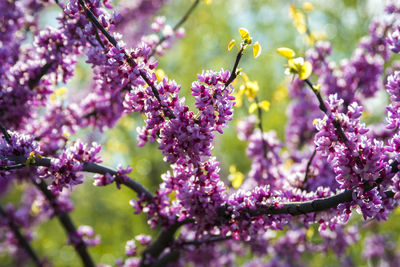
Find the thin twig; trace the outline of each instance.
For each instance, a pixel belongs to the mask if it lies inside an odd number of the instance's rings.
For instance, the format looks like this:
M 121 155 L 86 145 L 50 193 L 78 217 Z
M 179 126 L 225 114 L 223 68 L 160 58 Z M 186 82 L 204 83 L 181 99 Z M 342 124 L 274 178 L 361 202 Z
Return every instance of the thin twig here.
M 236 57 L 234 65 L 230 76 L 225 84 L 225 88 L 229 86 L 235 79 L 237 77 L 237 73 L 236 73 L 238 65 L 242 56 L 243 56 L 244 50 L 243 46 L 239 51 Z
M 305 79 L 306 84 L 307 84 L 316 96 L 318 100 L 320 110 L 324 112 L 327 116 L 328 114 L 328 110 L 321 95 L 319 90 L 315 90 L 313 85 L 311 81 L 309 79 Z M 333 123 L 333 124 L 336 129 L 338 133 L 339 140 L 343 142 L 343 143 L 347 143 L 349 141 L 348 140 L 341 126 L 339 121 L 335 120 Z
M 310 168 L 317 151 L 315 147 L 313 152 L 307 164 L 304 178 L 303 183 L 303 187 L 306 183 L 308 178 Z
M 183 24 L 189 17 L 199 3 L 200 2 L 199 0 L 195 0 L 194 2 L 186 12 L 182 18 L 180 20 L 173 28 L 174 32 L 175 31 L 183 25 Z
M 87 247 L 84 241 L 81 237 L 77 235 L 77 230 L 72 220 L 67 212 L 61 210 L 58 205 L 56 197 L 52 193 L 47 187 L 47 185 L 44 181 L 38 182 L 40 183 L 34 181 L 34 183 L 44 195 L 49 202 L 53 209 L 55 215 L 56 215 L 67 234 L 67 235 L 74 247 L 77 253 L 80 257 L 82 262 L 85 267 L 96 267 L 87 249 Z M 71 240 L 72 237 L 80 240 L 79 241 Z
M 95 32 L 96 36 L 96 38 L 98 42 L 105 51 L 106 48 L 102 40 L 101 39 L 99 34 L 98 31 L 97 27 L 93 24 L 93 21 L 92 24 L 94 27 Z
M 21 248 L 25 251 L 35 264 L 36 266 L 40 267 L 44 266 L 44 265 L 39 258 L 37 254 L 32 247 L 27 239 L 20 231 L 18 226 L 14 223 L 12 219 L 8 218 L 8 215 L 6 211 L 0 205 L 0 215 L 6 219 L 9 227 L 18 241 Z
M 267 161 L 267 145 L 265 140 L 264 137 L 263 133 L 264 133 L 262 124 L 263 120 L 262 116 L 262 112 L 261 108 L 257 107 L 258 113 L 258 119 L 259 121 L 258 126 L 261 132 L 261 137 L 264 153 L 264 157 Z M 259 101 L 257 96 L 255 97 L 255 101 L 258 107 L 258 104 L 259 106 Z
M 178 30 L 178 29 L 189 17 L 199 3 L 200 2 L 199 0 L 195 0 L 188 10 L 186 12 L 182 18 L 179 21 L 173 28 L 173 30 L 174 32 Z M 156 51 L 156 48 L 162 44 L 167 38 L 166 38 L 164 34 L 160 39 L 157 44 L 152 50 L 150 56 L 150 57 L 154 55 Z
M 10 145 L 12 144 L 11 139 L 11 137 L 4 126 L 1 123 L 0 126 L 0 131 L 2 132 L 5 139 L 8 144 Z

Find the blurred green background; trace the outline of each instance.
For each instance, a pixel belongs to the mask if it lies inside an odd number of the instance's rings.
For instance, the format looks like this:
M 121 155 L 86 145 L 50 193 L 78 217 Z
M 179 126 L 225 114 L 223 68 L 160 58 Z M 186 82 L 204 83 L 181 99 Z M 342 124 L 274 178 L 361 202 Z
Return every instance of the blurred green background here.
M 182 87 L 182 92 L 186 97 L 186 101 L 193 107 L 193 100 L 190 94 L 191 83 L 196 80 L 196 75 L 207 69 L 231 69 L 236 55 L 235 48 L 228 53 L 227 45 L 231 39 L 239 40 L 238 27 L 246 27 L 255 41 L 259 41 L 263 49 L 261 56 L 255 60 L 248 50 L 239 65 L 250 79 L 258 81 L 260 88 L 260 99 L 271 101 L 270 112 L 264 113 L 263 120 L 264 129 L 276 131 L 280 139 L 284 142 L 284 129 L 286 121 L 286 107 L 288 103 L 286 87 L 290 79 L 284 75 L 284 60 L 275 52 L 277 47 L 291 47 L 300 55 L 304 54 L 304 50 L 308 47 L 303 38 L 296 30 L 289 16 L 289 3 L 302 8 L 304 1 L 290 1 L 234 0 L 218 1 L 214 0 L 211 5 L 200 4 L 185 24 L 186 38 L 175 41 L 172 47 L 159 61 L 159 68 L 163 69 L 170 79 L 175 79 Z M 76 187 L 72 195 L 76 209 L 70 214 L 77 225 L 91 225 L 97 234 L 101 235 L 101 244 L 89 249 L 96 263 L 114 264 L 116 259 L 123 257 L 126 241 L 141 233 L 156 235 L 159 229 L 150 230 L 143 215 L 134 215 L 128 203 L 136 194 L 124 188 L 119 190 L 113 185 L 106 187 L 93 187 L 90 174 L 85 184 Z M 383 1 L 364 1 L 337 0 L 333 1 L 311 1 L 315 9 L 307 14 L 310 28 L 316 32 L 323 33 L 333 46 L 333 58 L 337 62 L 350 56 L 361 37 L 367 34 L 372 17 L 381 13 L 383 9 Z M 164 162 L 156 144 L 149 144 L 142 148 L 137 147 L 135 128 L 143 125 L 143 118 L 135 113 L 122 118 L 116 127 L 106 132 L 99 140 L 103 145 L 102 155 L 106 166 L 115 167 L 120 164 L 133 166 L 133 170 L 130 176 L 146 186 L 154 192 L 160 182 L 160 176 L 170 168 Z M 66 244 L 66 235 L 57 220 L 54 219 L 38 227 L 33 245 L 41 255 L 45 255 L 57 266 L 79 266 L 80 262 L 72 248 Z M 236 139 L 235 126 L 238 119 L 247 115 L 248 102 L 243 107 L 235 110 L 235 118 L 223 135 L 216 138 L 214 154 L 221 162 L 221 176 L 226 178 L 230 164 L 235 164 L 241 172 L 246 173 L 250 164 L 245 155 L 246 144 Z M 174 25 L 185 12 L 192 2 L 187 0 L 168 1 L 159 14 L 167 17 L 167 22 Z M 368 232 L 379 229 L 392 235 L 396 244 L 399 237 L 400 225 L 396 222 L 400 217 L 396 212 L 389 221 L 379 226 L 371 223 L 362 228 L 360 244 Z M 332 253 L 327 254 L 305 255 L 304 260 L 312 266 L 335 266 L 340 263 Z M 357 265 L 367 265 L 361 255 L 361 244 L 349 247 L 348 253 Z M 72 83 L 80 82 L 87 76 L 89 67 L 83 61 L 78 65 L 76 78 Z M 18 191 L 12 191 L 0 201 L 3 205 L 8 200 L 18 200 Z M 13 265 L 6 256 L 0 254 L 0 266 Z M 92 129 L 82 131 L 81 136 L 92 133 Z M 57 10 L 51 10 L 50 14 L 56 14 Z

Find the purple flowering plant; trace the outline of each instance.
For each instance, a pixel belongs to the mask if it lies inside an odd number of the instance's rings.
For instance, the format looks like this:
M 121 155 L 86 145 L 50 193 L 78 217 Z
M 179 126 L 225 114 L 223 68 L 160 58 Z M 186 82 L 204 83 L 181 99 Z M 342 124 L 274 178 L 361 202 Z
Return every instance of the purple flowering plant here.
M 107 266 L 91 256 L 88 247 L 101 245 L 101 237 L 88 225 L 77 226 L 69 214 L 75 208 L 69 194 L 92 174 L 94 187 L 116 184 L 116 190 L 125 187 L 137 194 L 129 203 L 135 214 L 145 214 L 149 228 L 160 230 L 156 238 L 145 234 L 129 237 L 115 266 L 236 266 L 240 256 L 253 255 L 243 266 L 302 266 L 301 258 L 304 253 L 333 251 L 347 267 L 353 263 L 345 254 L 346 247 L 359 241 L 358 229 L 363 223 L 353 223 L 353 214 L 360 213 L 364 221 L 384 221 L 396 209 L 400 195 L 400 179 L 398 175 L 400 159 L 400 72 L 390 58 L 400 52 L 400 4 L 393 1 L 386 6 L 384 16 L 371 22 L 369 35 L 363 38 L 349 59 L 337 66 L 330 58 L 332 46 L 311 31 L 307 22 L 307 13 L 314 7 L 308 2 L 301 8 L 290 6 L 290 15 L 298 32 L 305 36 L 309 47 L 302 57 L 297 57 L 294 50 L 282 46 L 276 51 L 285 58 L 284 71 L 291 79 L 287 88 L 290 99 L 284 143 L 279 140 L 275 132 L 263 129 L 263 113 L 268 111 L 271 104 L 259 96 L 260 85 L 245 74 L 240 65 L 242 59 L 252 54 L 256 58 L 261 54 L 261 46 L 245 28 L 239 28 L 240 38 L 227 43 L 229 53 L 236 53 L 233 65 L 219 70 L 204 70 L 191 85 L 190 92 L 195 104 L 191 108 L 183 96 L 181 85 L 167 76 L 158 66 L 158 59 L 172 46 L 174 39 L 184 37 L 185 31 L 181 27 L 198 5 L 211 2 L 194 0 L 176 26 L 167 25 L 164 18 L 158 17 L 149 25 L 143 22 L 158 11 L 165 1 L 136 1 L 115 7 L 108 0 L 22 1 L 0 0 L 0 131 L 0 198 L 18 184 L 24 184 L 20 204 L 0 203 L 0 253 L 6 253 L 15 258 L 16 265 L 48 266 L 57 265 L 38 253 L 32 243 L 38 226 L 56 217 L 66 234 L 68 245 L 72 246 L 84 266 Z M 155 142 L 169 168 L 161 177 L 157 190 L 151 191 L 129 174 L 136 166 L 121 166 L 114 170 L 101 161 L 99 143 L 70 138 L 87 128 L 106 132 L 128 113 L 139 113 L 145 121 L 137 130 L 137 146 Z M 249 114 L 236 124 L 237 137 L 247 144 L 246 155 L 252 163 L 246 175 L 232 165 L 227 176 L 220 171 L 220 161 L 213 152 L 216 137 L 222 135 L 233 119 L 234 110 L 247 101 Z M 373 263 L 395 265 L 400 262 L 400 255 L 390 237 L 379 233 L 365 238 L 363 256 Z M 385 89 L 389 99 L 384 120 L 373 125 L 366 125 L 362 118 L 366 102 Z M 76 74 L 77 63 L 83 58 L 92 71 L 91 83 L 66 102 L 63 98 L 68 84 Z M 38 19 L 42 11 L 53 6 L 59 11 L 56 26 L 41 26 Z M 319 242 L 314 241 L 314 230 L 318 230 Z

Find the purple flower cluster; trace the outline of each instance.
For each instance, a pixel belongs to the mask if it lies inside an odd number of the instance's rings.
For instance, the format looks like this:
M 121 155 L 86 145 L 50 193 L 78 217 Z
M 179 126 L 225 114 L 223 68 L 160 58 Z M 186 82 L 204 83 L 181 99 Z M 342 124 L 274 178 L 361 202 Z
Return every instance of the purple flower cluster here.
M 360 123 L 360 118 L 362 114 L 362 109 L 356 102 L 350 105 L 346 114 L 340 112 L 341 105 L 343 104 L 343 100 L 339 100 L 336 95 L 330 95 L 329 100 L 325 102 L 328 107 L 328 115 L 323 118 L 316 121 L 316 127 L 318 132 L 315 138 L 315 143 L 317 146 L 317 150 L 328 156 L 328 160 L 332 160 L 335 171 L 337 175 L 336 179 L 341 184 L 341 188 L 349 188 L 360 185 L 365 181 L 371 184 L 375 182 L 380 176 L 380 172 L 384 169 L 383 154 L 383 143 L 371 141 L 365 134 L 368 130 L 364 124 Z M 343 137 L 335 125 L 340 125 L 345 134 Z
M 100 244 L 100 236 L 98 235 L 95 236 L 95 235 L 94 231 L 92 227 L 87 225 L 81 225 L 77 230 L 77 234 L 80 238 L 84 242 L 86 246 L 94 246 Z
M 31 120 L 27 126 L 27 131 L 31 136 L 35 136 L 35 139 L 40 141 L 40 147 L 44 155 L 49 156 L 57 156 L 58 150 L 64 148 L 70 134 L 74 134 L 79 128 L 80 122 L 80 117 L 78 105 L 73 104 L 65 106 L 59 101 L 52 101 L 46 105 L 46 113 L 41 116 L 36 115 L 33 116 L 33 120 Z
M 353 187 L 358 187 L 353 194 L 353 198 L 360 207 L 364 217 L 375 217 L 378 219 L 386 217 L 388 210 L 393 209 L 393 202 L 389 200 L 385 202 L 387 198 L 383 191 L 387 186 L 391 184 L 391 179 L 394 175 L 385 155 L 387 150 L 382 142 L 372 139 L 366 134 L 368 130 L 364 124 L 360 123 L 360 117 L 362 113 L 362 108 L 355 102 L 348 106 L 347 114 L 340 112 L 340 107 L 343 103 L 343 100 L 338 100 L 336 95 L 330 95 L 329 100 L 325 102 L 328 108 L 328 115 L 316 122 L 316 128 L 319 131 L 315 137 L 315 143 L 317 146 L 317 150 L 322 152 L 332 163 L 336 176 L 336 180 L 342 189 L 349 189 Z M 375 184 L 379 184 L 378 189 L 374 189 L 366 192 L 363 190 Z
M 230 95 L 233 91 L 229 88 L 225 88 L 225 83 L 229 77 L 229 72 L 221 70 L 219 73 L 208 71 L 198 76 L 198 82 L 194 82 L 192 86 L 192 95 L 195 96 L 196 106 L 200 111 L 198 117 L 189 111 L 187 106 L 183 106 L 183 101 L 176 101 L 173 109 L 175 118 L 165 122 L 160 133 L 160 147 L 166 160 L 171 163 L 176 163 L 179 159 L 179 164 L 188 162 L 196 165 L 202 158 L 211 156 L 213 133 L 215 131 L 222 133 L 222 129 L 226 126 L 228 121 L 232 120 L 232 109 L 234 97 Z
M 39 167 L 38 172 L 42 178 L 51 177 L 51 182 L 50 189 L 54 192 L 60 192 L 63 188 L 67 187 L 71 187 L 82 182 L 83 175 L 77 173 L 83 170 L 83 164 L 86 162 L 101 162 L 101 160 L 97 154 L 100 152 L 101 146 L 95 143 L 90 146 L 79 141 L 78 141 L 73 144 L 73 146 L 69 147 L 57 158 L 52 159 L 49 167 Z
M 117 173 L 113 175 L 112 175 L 108 172 L 105 174 L 95 174 L 93 178 L 94 178 L 94 180 L 93 184 L 96 186 L 105 186 L 114 182 L 117 177 L 121 179 L 116 181 L 118 189 L 120 186 L 121 181 L 125 180 L 130 178 L 125 175 L 132 171 L 132 169 L 129 165 L 125 168 L 124 169 L 120 163 L 117 167 Z
M 394 53 L 400 53 L 400 31 L 399 26 L 395 31 L 388 35 L 387 42 L 389 46 L 389 49 Z
M 400 72 L 396 71 L 396 72 L 389 76 L 387 81 L 386 88 L 390 96 L 390 98 L 391 102 L 389 106 L 387 106 L 387 119 L 388 123 L 387 128 L 390 129 L 397 129 L 400 125 Z
M 282 188 L 283 177 L 281 153 L 281 149 L 282 145 L 278 139 L 275 132 L 273 131 L 261 133 L 262 132 L 257 128 L 249 138 L 249 143 L 247 149 L 247 155 L 252 161 L 251 168 L 248 175 L 249 180 L 246 181 L 258 185 L 270 185 L 272 189 Z

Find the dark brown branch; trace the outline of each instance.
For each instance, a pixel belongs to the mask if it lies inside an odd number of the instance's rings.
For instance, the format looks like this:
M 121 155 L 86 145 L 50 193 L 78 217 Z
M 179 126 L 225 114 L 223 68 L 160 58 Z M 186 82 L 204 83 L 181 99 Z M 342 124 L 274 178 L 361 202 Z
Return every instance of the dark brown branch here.
M 39 258 L 37 254 L 32 247 L 27 239 L 23 235 L 20 231 L 18 226 L 14 223 L 12 219 L 8 218 L 8 215 L 6 211 L 0 205 L 0 215 L 6 219 L 9 227 L 18 241 L 20 246 L 28 255 L 32 260 L 36 266 L 40 267 L 44 266 L 44 265 Z
M 280 203 L 278 209 L 274 204 L 259 208 L 256 210 L 246 210 L 250 215 L 255 217 L 268 214 L 289 214 L 293 216 L 322 211 L 328 210 L 332 208 L 336 208 L 339 204 L 351 202 L 353 199 L 353 191 L 358 188 L 357 186 L 350 189 L 348 189 L 340 193 L 329 197 L 316 199 L 310 201 L 298 202 Z M 380 177 L 374 185 L 364 184 L 364 192 L 368 192 L 377 186 L 382 182 Z M 391 172 L 395 173 L 399 172 L 399 162 L 394 161 L 390 164 L 391 168 Z M 385 195 L 389 198 L 393 198 L 395 193 L 392 191 L 385 191 Z
M 309 79 L 305 79 L 306 84 L 309 86 L 316 96 L 318 100 L 320 110 L 324 112 L 327 116 L 328 114 L 328 110 L 321 95 L 319 90 L 315 90 L 313 85 L 311 81 Z M 341 126 L 339 121 L 335 120 L 333 123 L 333 124 L 336 129 L 337 130 L 339 139 L 344 143 L 347 143 L 348 141 L 348 140 Z
M 48 70 L 49 71 L 53 64 L 53 62 L 47 62 L 40 70 L 37 76 L 33 78 L 28 80 L 28 85 L 31 90 L 33 90 L 38 84 L 43 76 L 47 74 Z
M 158 257 L 164 250 L 166 248 L 172 244 L 174 240 L 174 236 L 177 230 L 183 225 L 187 223 L 188 222 L 185 221 L 181 222 L 177 222 L 161 232 L 157 239 L 143 252 L 140 267 L 144 267 L 149 266 L 149 265 L 145 263 L 145 259 L 149 256 L 152 258 L 157 259 Z
M 258 119 L 259 121 L 258 126 L 261 132 L 261 137 L 264 153 L 264 157 L 267 161 L 267 147 L 265 139 L 263 135 L 263 133 L 264 133 L 262 124 L 263 120 L 262 115 L 262 111 L 260 107 L 257 108 L 258 112 Z M 259 101 L 257 96 L 256 95 L 255 100 L 256 104 L 259 105 Z
M 11 141 L 11 137 L 4 126 L 0 124 L 0 131 L 2 132 L 5 139 L 8 144 L 10 145 L 12 144 Z
M 199 0 L 195 0 L 193 3 L 176 25 L 173 27 L 173 31 L 175 32 L 185 22 L 189 17 L 199 3 Z M 152 51 L 150 55 L 150 57 L 154 55 L 156 51 L 156 48 L 164 42 L 167 38 L 163 35 L 160 39 L 157 44 Z
M 120 183 L 128 187 L 134 191 L 140 196 L 145 196 L 150 201 L 153 197 L 152 193 L 141 184 L 131 179 L 127 176 L 118 176 L 118 174 L 115 170 L 102 166 L 98 164 L 89 162 L 85 162 L 83 165 L 82 171 L 85 172 L 100 174 L 104 175 L 108 173 L 116 177 L 115 179 L 117 183 Z M 50 167 L 51 162 L 51 158 L 39 158 L 35 157 L 33 162 L 29 164 L 32 166 L 39 166 Z M 21 168 L 26 166 L 26 158 L 23 156 L 9 156 L 8 159 L 17 163 L 17 164 L 21 164 Z
M 178 260 L 180 255 L 179 251 L 175 250 L 173 250 L 167 253 L 154 263 L 150 266 L 153 267 L 163 267 L 170 263 L 174 262 Z
M 97 27 L 95 27 L 95 25 L 93 23 L 92 21 L 92 26 L 93 24 L 95 32 L 96 36 L 96 39 L 103 49 L 104 51 L 106 48 L 102 40 L 101 39 L 99 34 L 98 31 Z
M 352 194 L 356 188 L 346 190 L 343 192 L 330 197 L 322 198 L 309 201 L 297 202 L 281 203 L 281 207 L 277 208 L 273 205 L 266 206 L 262 208 L 258 208 L 257 210 L 246 210 L 250 215 L 254 217 L 265 215 L 289 214 L 293 216 L 302 215 L 309 213 L 318 212 L 328 210 L 332 208 L 336 208 L 339 204 L 351 202 L 353 199 Z M 394 192 L 390 191 L 385 192 L 386 197 L 391 198 L 394 196 Z
M 234 65 L 230 76 L 225 84 L 225 88 L 229 86 L 235 79 L 237 76 L 237 68 L 240 60 L 243 54 L 244 50 L 244 48 L 241 48 L 238 53 L 236 57 Z
M 47 185 L 43 180 L 39 183 L 35 182 L 34 183 L 44 195 L 49 202 L 52 207 L 55 214 L 66 232 L 69 239 L 72 237 L 79 238 L 79 242 L 75 242 L 74 240 L 70 240 L 79 256 L 80 256 L 82 262 L 85 267 L 96 267 L 89 253 L 88 252 L 87 247 L 82 238 L 77 235 L 77 231 L 75 226 L 67 212 L 60 210 L 55 197 L 52 192 L 47 189 Z
M 199 0 L 195 0 L 188 10 L 186 12 L 182 18 L 180 20 L 173 28 L 174 32 L 175 31 L 180 27 L 182 26 L 180 25 L 184 25 L 183 24 L 189 17 L 199 3 Z
M 0 170 L 11 170 L 20 169 L 26 166 L 25 164 L 18 163 L 18 164 L 7 166 L 0 166 Z
M 211 236 L 202 240 L 196 240 L 186 241 L 180 244 L 183 246 L 188 245 L 190 245 L 199 246 L 203 244 L 208 244 L 212 243 L 221 242 L 232 239 L 232 236 L 224 236 L 226 237 L 218 236 Z
M 306 167 L 305 174 L 303 182 L 303 187 L 306 183 L 308 178 L 310 168 L 317 151 L 315 147 L 314 150 L 308 162 Z

